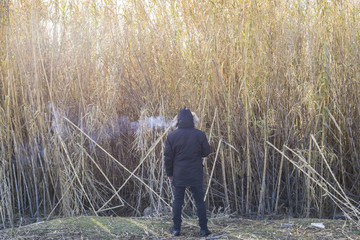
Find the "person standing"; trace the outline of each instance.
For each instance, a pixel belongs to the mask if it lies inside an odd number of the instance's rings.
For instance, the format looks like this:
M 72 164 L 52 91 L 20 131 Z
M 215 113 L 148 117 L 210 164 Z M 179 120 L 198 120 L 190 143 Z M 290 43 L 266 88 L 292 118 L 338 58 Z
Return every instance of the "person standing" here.
M 167 176 L 174 186 L 173 217 L 173 226 L 171 229 L 172 236 L 179 236 L 180 234 L 182 218 L 181 220 L 182 207 L 184 200 L 185 189 L 189 186 L 196 203 L 197 213 L 199 219 L 200 233 L 201 236 L 207 236 L 211 234 L 207 226 L 206 206 L 204 201 L 203 182 L 203 169 L 202 158 L 208 156 L 210 149 L 208 141 L 204 132 L 195 128 L 193 116 L 191 110 L 185 107 L 178 112 L 177 119 L 177 129 L 168 135 L 165 146 L 164 153 L 164 158 Z

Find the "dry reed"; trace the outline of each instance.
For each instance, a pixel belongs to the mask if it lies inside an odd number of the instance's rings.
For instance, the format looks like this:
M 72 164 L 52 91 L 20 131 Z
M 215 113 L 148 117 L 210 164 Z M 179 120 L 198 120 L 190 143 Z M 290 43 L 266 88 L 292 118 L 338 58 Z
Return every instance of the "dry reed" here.
M 349 205 L 350 200 L 359 201 L 360 158 L 358 151 L 360 144 L 360 104 L 359 5 L 351 1 L 135 1 L 83 1 L 71 0 L 37 1 L 1 0 L 0 7 L 0 217 L 2 225 L 14 225 L 21 216 L 40 219 L 58 215 L 67 216 L 90 214 L 143 215 L 143 209 L 150 209 L 151 215 L 161 215 L 171 202 L 172 190 L 165 176 L 162 158 L 166 129 L 140 127 L 136 129 L 127 123 L 161 115 L 171 120 L 180 107 L 187 106 L 200 116 L 200 128 L 208 134 L 213 151 L 204 164 L 207 175 L 206 199 L 210 212 L 217 212 L 224 208 L 228 214 L 255 215 L 287 214 L 293 216 L 331 216 L 338 210 L 359 211 Z M 288 158 L 294 162 L 295 157 L 302 160 L 301 165 L 289 164 Z M 185 209 L 192 204 L 192 199 L 187 199 Z

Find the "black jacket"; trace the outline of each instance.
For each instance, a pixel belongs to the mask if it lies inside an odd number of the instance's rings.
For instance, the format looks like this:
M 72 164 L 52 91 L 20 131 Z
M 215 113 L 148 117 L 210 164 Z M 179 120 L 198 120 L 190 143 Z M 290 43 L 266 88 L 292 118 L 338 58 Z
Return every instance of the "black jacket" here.
M 206 157 L 209 153 L 210 149 L 205 133 L 199 130 L 194 128 L 193 117 L 189 109 L 184 108 L 179 111 L 178 118 L 178 129 L 169 134 L 166 141 L 164 152 L 165 166 L 166 168 L 167 176 L 173 176 L 173 186 L 197 186 L 202 185 L 203 173 L 202 157 Z

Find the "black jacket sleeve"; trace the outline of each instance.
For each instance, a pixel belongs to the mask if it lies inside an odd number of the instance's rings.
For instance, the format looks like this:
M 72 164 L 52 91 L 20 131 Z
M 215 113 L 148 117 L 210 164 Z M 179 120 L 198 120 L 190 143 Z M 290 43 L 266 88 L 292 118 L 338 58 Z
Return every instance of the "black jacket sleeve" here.
M 171 146 L 169 139 L 167 138 L 165 145 L 164 153 L 164 157 L 165 165 L 167 176 L 172 177 L 173 175 L 173 166 L 174 154 L 172 149 Z
M 202 149 L 202 157 L 205 157 L 209 155 L 210 151 L 210 147 L 207 139 L 205 133 L 203 134 Z

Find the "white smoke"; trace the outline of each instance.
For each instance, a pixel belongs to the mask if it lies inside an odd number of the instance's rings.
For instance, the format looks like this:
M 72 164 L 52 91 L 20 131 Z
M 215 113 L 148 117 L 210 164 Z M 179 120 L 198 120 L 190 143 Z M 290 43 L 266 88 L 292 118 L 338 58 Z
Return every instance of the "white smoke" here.
M 148 129 L 165 129 L 170 126 L 171 126 L 172 122 L 171 120 L 165 120 L 167 119 L 163 116 L 161 115 L 159 116 L 151 116 L 146 119 L 146 125 Z
M 168 120 L 162 115 L 158 115 L 160 116 L 153 116 L 147 117 L 143 119 L 142 118 L 137 121 L 130 121 L 129 117 L 125 116 L 120 117 L 119 120 L 112 120 L 109 125 L 112 126 L 112 135 L 118 135 L 122 133 L 133 134 L 140 130 L 143 131 L 164 130 L 169 127 L 172 126 L 173 121 L 172 120 Z
M 119 117 L 114 115 L 107 120 L 101 124 L 95 124 L 91 122 L 87 122 L 85 118 L 81 129 L 88 134 L 93 140 L 98 141 L 106 140 L 120 137 L 122 135 L 130 135 L 140 133 L 155 131 L 164 131 L 170 127 L 174 129 L 176 128 L 177 119 L 167 119 L 164 115 L 152 116 L 146 116 L 142 115 L 139 120 L 135 121 L 131 121 L 128 116 L 123 116 Z M 52 127 L 55 132 L 61 136 L 65 137 L 71 135 L 62 118 L 65 114 L 64 111 L 60 111 L 56 108 L 54 104 L 49 104 L 48 108 L 49 108 L 52 114 Z M 198 122 L 198 119 L 195 114 L 194 120 Z M 78 128 L 82 125 L 77 124 Z

